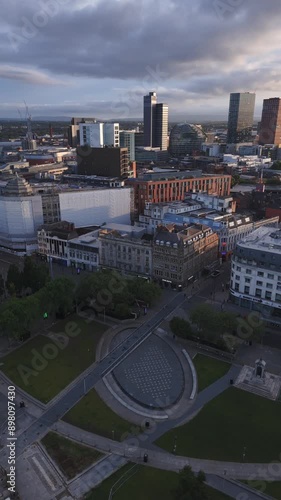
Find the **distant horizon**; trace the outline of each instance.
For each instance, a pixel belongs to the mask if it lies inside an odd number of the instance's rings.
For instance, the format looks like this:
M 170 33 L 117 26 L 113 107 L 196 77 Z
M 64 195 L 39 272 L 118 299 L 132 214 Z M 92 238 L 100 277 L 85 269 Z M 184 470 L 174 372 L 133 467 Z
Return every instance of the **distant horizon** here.
M 111 118 L 107 118 L 83 115 L 74 114 L 67 116 L 68 115 L 62 116 L 58 115 L 56 116 L 52 115 L 38 116 L 31 117 L 31 121 L 51 121 L 49 120 L 58 121 L 69 121 L 73 118 L 83 118 L 88 119 L 92 118 L 100 122 L 112 121 L 121 122 L 143 122 L 143 117 L 117 118 L 119 117 Z M 169 118 L 169 123 L 174 122 L 178 123 L 183 122 L 190 122 L 191 118 L 195 123 L 197 118 L 201 121 L 220 122 L 228 122 L 228 117 L 224 118 L 208 116 L 192 115 L 189 121 L 187 117 L 185 121 L 181 116 L 176 117 L 176 116 Z M 0 121 L 26 122 L 28 120 L 25 118 L 21 118 L 10 116 L 6 116 L 4 117 L 0 117 Z M 261 117 L 254 117 L 253 122 L 254 124 L 260 121 Z

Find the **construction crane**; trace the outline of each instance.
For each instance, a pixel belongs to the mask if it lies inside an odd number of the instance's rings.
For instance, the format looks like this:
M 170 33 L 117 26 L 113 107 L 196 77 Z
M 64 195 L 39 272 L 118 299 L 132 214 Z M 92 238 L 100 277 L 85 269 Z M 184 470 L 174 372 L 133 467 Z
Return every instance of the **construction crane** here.
M 26 101 L 24 101 L 26 111 L 27 129 L 27 133 L 26 137 L 29 144 L 31 144 L 31 142 L 33 139 L 32 129 L 31 122 L 31 115 L 30 115 L 28 107 Z

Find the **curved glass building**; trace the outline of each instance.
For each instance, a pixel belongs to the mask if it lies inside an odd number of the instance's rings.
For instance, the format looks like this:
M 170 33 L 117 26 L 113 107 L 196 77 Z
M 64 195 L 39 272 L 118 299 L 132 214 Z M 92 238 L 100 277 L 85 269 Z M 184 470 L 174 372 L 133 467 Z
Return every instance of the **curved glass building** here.
M 206 140 L 206 136 L 200 127 L 196 125 L 186 123 L 182 123 L 174 126 L 170 133 L 169 150 L 171 156 L 179 158 L 191 154 L 196 151 L 200 151 L 202 145 Z

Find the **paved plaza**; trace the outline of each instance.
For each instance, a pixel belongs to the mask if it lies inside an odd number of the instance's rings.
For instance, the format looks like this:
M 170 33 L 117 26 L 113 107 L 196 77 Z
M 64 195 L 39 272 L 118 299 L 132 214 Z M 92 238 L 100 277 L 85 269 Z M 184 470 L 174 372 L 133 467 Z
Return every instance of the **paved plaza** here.
M 182 394 L 184 387 L 184 375 L 181 363 L 176 354 L 166 342 L 157 336 L 153 334 L 146 342 L 142 344 L 126 359 L 114 370 L 113 375 L 118 384 L 124 392 L 134 400 L 143 405 L 150 408 L 165 408 L 168 400 L 170 406 L 176 403 Z

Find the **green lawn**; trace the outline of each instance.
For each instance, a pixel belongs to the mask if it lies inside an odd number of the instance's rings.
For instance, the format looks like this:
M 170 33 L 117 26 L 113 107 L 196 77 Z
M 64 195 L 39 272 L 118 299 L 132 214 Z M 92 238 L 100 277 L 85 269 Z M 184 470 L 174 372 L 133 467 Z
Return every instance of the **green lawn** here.
M 140 430 L 135 425 L 121 418 L 108 407 L 99 396 L 95 390 L 93 389 L 76 404 L 63 418 L 66 422 L 94 433 L 113 439 L 121 441 L 127 437 L 127 433 L 131 433 L 133 429 Z
M 39 335 L 34 338 L 6 356 L 0 359 L 3 364 L 2 370 L 13 382 L 36 398 L 45 403 L 49 401 L 90 365 L 95 359 L 95 353 L 97 345 L 103 333 L 108 327 L 100 323 L 94 321 L 88 324 L 81 318 L 76 315 L 67 316 L 67 319 L 59 321 L 49 330 L 53 333 L 61 334 L 58 338 L 59 346 L 56 345 L 54 340 L 44 335 Z
M 128 480 L 113 496 L 114 500 L 159 500 L 172 500 L 175 498 L 170 491 L 178 485 L 178 474 L 175 472 L 161 470 L 149 467 L 140 466 L 135 474 L 130 478 Z M 90 492 L 85 498 L 85 500 L 108 500 L 108 496 L 111 488 L 121 476 L 122 476 L 134 465 L 129 463 L 107 479 L 99 486 Z M 211 488 L 207 487 L 210 500 L 229 500 L 231 498 Z
M 271 496 L 277 500 L 280 500 L 281 496 L 281 482 L 275 481 L 271 482 L 268 482 L 257 479 L 256 481 L 242 481 L 250 487 L 256 489 L 260 492 L 265 494 Z
M 73 478 L 104 456 L 104 454 L 94 449 L 81 445 L 58 434 L 50 431 L 41 441 L 50 456 L 69 480 Z
M 226 374 L 229 370 L 231 366 L 230 364 L 201 354 L 197 354 L 193 360 L 194 365 L 196 369 L 198 381 L 198 393 L 204 389 Z
M 193 420 L 186 424 L 167 433 L 156 442 L 159 446 L 169 451 L 173 450 L 174 436 L 177 435 L 177 454 L 193 457 L 213 460 L 242 462 L 244 447 L 246 447 L 245 462 L 262 463 L 268 463 L 272 461 L 277 461 L 280 455 L 281 443 L 280 423 L 281 419 L 281 404 L 246 392 L 235 388 L 230 388 L 205 406 Z

